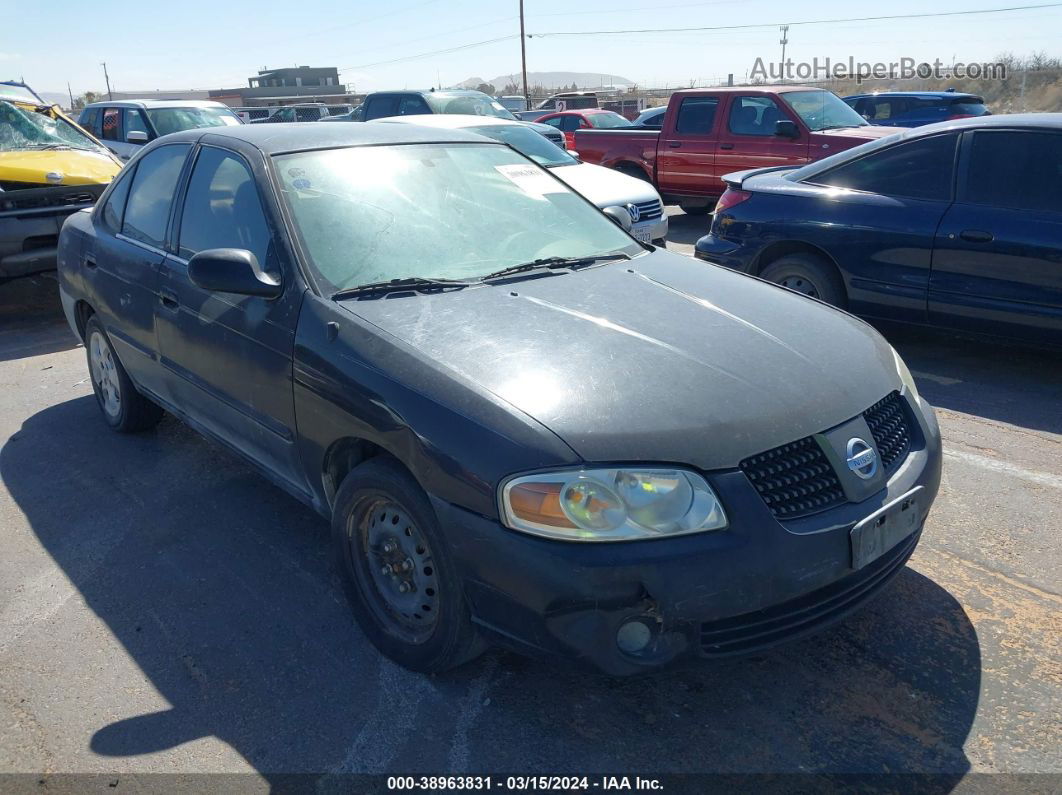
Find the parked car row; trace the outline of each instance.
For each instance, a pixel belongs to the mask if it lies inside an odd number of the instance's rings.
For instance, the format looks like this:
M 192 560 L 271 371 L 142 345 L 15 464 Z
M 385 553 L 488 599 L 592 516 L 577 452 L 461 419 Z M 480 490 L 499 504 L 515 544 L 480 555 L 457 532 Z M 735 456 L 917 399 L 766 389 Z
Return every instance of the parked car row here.
M 123 433 L 150 428 L 166 410 L 243 456 L 274 482 L 331 520 L 336 565 L 357 621 L 383 654 L 416 671 L 440 671 L 473 658 L 489 644 L 579 662 L 613 674 L 635 674 L 682 659 L 742 655 L 821 630 L 860 606 L 899 572 L 913 551 L 940 484 L 940 435 L 934 416 L 897 353 L 867 324 L 809 297 L 633 239 L 631 217 L 611 206 L 603 213 L 562 179 L 582 166 L 539 161 L 559 156 L 537 141 L 503 120 L 469 133 L 456 121 L 213 127 L 187 130 L 151 142 L 134 155 L 97 204 L 68 218 L 59 241 L 59 286 L 68 324 L 84 345 L 93 389 L 105 423 Z

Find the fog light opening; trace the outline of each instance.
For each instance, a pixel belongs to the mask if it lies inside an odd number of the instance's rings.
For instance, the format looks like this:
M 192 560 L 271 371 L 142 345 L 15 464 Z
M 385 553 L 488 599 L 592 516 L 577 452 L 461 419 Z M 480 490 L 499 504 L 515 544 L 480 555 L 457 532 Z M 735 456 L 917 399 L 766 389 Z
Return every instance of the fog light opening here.
M 626 620 L 619 628 L 616 634 L 616 643 L 621 652 L 630 655 L 639 655 L 645 652 L 652 643 L 654 636 L 654 630 L 640 618 Z

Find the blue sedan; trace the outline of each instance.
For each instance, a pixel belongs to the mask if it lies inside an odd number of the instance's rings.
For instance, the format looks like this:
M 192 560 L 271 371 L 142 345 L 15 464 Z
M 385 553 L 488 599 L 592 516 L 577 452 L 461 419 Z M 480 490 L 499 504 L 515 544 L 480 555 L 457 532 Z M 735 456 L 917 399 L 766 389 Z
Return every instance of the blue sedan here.
M 917 128 L 869 143 L 800 168 L 768 168 L 725 175 L 727 188 L 717 204 L 708 235 L 696 242 L 696 257 L 746 272 L 866 317 L 928 325 L 1037 343 L 1062 344 L 1062 183 L 1062 114 L 1026 114 L 961 120 Z

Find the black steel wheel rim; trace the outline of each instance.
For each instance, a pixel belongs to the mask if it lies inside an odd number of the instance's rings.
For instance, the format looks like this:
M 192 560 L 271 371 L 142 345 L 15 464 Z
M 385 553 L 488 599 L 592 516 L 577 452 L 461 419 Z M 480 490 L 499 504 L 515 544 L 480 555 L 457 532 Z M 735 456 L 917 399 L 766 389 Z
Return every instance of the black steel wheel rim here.
M 776 283 L 789 289 L 807 296 L 815 298 L 819 298 L 819 291 L 817 285 L 811 280 L 805 276 L 798 274 L 786 274 L 781 277 L 776 279 Z

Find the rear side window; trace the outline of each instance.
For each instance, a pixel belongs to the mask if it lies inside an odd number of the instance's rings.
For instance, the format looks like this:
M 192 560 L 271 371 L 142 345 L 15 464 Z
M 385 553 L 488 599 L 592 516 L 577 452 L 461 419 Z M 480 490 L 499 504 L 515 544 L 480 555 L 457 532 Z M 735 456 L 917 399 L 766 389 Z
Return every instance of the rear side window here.
M 948 112 L 953 115 L 970 116 L 977 117 L 975 116 L 991 115 L 988 109 L 982 102 L 966 101 L 961 101 L 957 102 L 952 102 L 948 107 Z
M 119 108 L 104 108 L 102 115 L 102 138 L 105 140 L 119 140 L 120 130 L 120 114 L 121 112 Z
M 679 110 L 676 125 L 676 132 L 680 134 L 693 135 L 706 135 L 711 133 L 719 103 L 718 98 L 712 97 L 690 97 L 682 100 Z M 658 126 L 662 123 L 664 114 L 660 114 Z
M 237 155 L 212 147 L 202 147 L 196 161 L 185 198 L 180 231 L 179 256 L 189 258 L 200 251 L 216 248 L 237 248 L 251 251 L 262 267 L 266 267 L 270 241 L 270 234 L 253 176 L 244 161 Z
M 807 180 L 815 184 L 899 197 L 935 200 L 950 199 L 954 169 L 955 135 L 937 135 L 891 146 L 840 166 Z
M 394 95 L 384 95 L 370 98 L 366 103 L 364 116 L 366 120 L 388 117 L 397 115 L 398 101 L 398 97 Z
M 1008 131 L 980 131 L 973 134 L 965 188 L 960 200 L 971 203 L 1016 209 L 1062 213 L 1062 134 L 1052 133 Z
M 423 99 L 417 96 L 402 97 L 398 105 L 397 115 L 417 115 L 430 114 L 431 110 Z
M 132 239 L 160 248 L 165 248 L 166 231 L 173 198 L 189 146 L 183 144 L 160 147 L 145 155 L 139 162 L 130 188 L 121 229 L 123 234 Z
M 732 133 L 743 135 L 762 136 L 773 136 L 775 132 L 776 122 L 787 117 L 782 114 L 777 104 L 770 97 L 756 96 L 737 96 L 732 101 L 729 116 L 729 128 Z
M 862 104 L 861 115 L 869 121 L 887 121 L 906 112 L 907 102 L 901 98 L 883 98 L 881 99 L 865 99 Z

